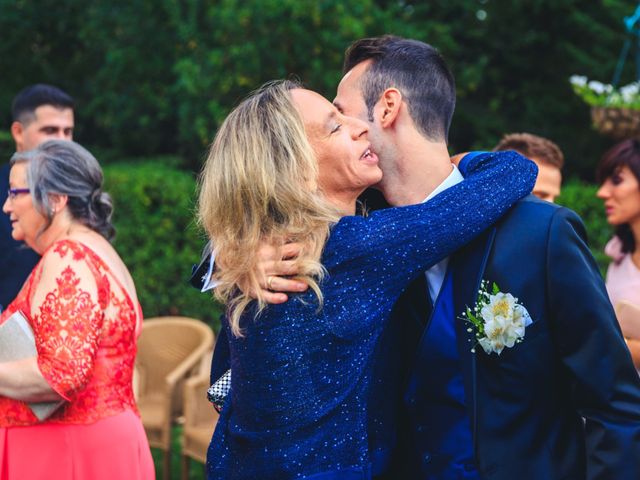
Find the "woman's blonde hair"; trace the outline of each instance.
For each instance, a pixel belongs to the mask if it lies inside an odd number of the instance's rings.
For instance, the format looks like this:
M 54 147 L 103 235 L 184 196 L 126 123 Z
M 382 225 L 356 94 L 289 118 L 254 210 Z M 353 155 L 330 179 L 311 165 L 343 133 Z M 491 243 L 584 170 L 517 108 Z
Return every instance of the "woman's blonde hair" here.
M 318 284 L 325 272 L 319 260 L 331 226 L 339 217 L 338 211 L 316 190 L 318 169 L 315 153 L 307 138 L 303 122 L 292 100 L 290 90 L 302 87 L 295 82 L 284 80 L 266 84 L 246 99 L 230 113 L 217 132 L 200 176 L 200 185 L 198 218 L 214 245 L 216 268 L 213 279 L 219 283 L 215 290 L 215 297 L 227 305 L 229 322 L 234 335 L 242 336 L 240 318 L 251 301 L 250 292 L 256 292 L 258 305 L 256 317 L 266 305 L 260 289 L 256 252 L 263 241 L 279 247 L 289 241 L 302 242 L 305 247 L 298 258 L 299 278 L 313 288 L 321 305 L 322 297 Z

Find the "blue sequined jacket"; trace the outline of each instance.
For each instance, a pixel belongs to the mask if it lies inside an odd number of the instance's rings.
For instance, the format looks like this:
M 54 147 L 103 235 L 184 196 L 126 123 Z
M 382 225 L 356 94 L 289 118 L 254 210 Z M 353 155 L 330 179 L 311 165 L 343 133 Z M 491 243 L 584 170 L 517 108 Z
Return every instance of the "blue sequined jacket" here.
M 372 357 L 384 323 L 400 294 L 412 279 L 466 243 L 505 213 L 510 206 L 532 189 L 537 170 L 534 164 L 513 152 L 498 152 L 465 157 L 459 167 L 467 179 L 423 204 L 377 211 L 368 217 L 350 216 L 342 218 L 332 229 L 321 260 L 328 272 L 321 286 L 324 297 L 323 307 L 319 310 L 317 300 L 312 292 L 293 296 L 284 304 L 270 306 L 256 319 L 249 309 L 241 322 L 245 337 L 235 338 L 228 329 L 232 387 L 216 427 L 208 454 L 207 467 L 209 479 L 283 480 L 296 478 L 331 479 L 366 479 L 371 477 L 367 437 L 367 396 L 371 378 Z

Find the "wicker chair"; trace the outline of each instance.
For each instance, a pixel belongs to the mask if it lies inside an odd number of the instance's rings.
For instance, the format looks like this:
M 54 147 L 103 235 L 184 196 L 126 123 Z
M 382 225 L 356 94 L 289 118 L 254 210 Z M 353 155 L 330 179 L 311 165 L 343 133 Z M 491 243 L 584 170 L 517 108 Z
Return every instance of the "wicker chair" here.
M 142 330 L 138 343 L 138 350 L 136 361 L 137 400 L 144 427 L 151 447 L 163 449 L 163 479 L 168 480 L 170 476 L 171 448 L 171 430 L 176 418 L 182 414 L 182 403 L 183 386 L 185 379 L 200 368 L 203 358 L 213 347 L 214 335 L 210 327 L 198 320 L 184 317 L 162 317 L 147 319 L 143 322 Z
M 218 414 L 206 397 L 206 391 L 209 386 L 210 378 L 209 374 L 210 370 L 212 351 L 202 359 L 200 373 L 188 379 L 184 386 L 184 417 L 182 447 L 182 479 L 187 480 L 189 476 L 189 470 L 191 458 L 205 465 L 207 450 L 218 419 Z

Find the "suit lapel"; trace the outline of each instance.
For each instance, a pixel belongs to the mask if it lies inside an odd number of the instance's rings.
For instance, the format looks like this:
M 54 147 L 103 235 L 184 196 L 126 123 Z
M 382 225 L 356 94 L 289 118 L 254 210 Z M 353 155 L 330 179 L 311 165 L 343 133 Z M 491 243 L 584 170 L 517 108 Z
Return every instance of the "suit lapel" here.
M 396 309 L 393 314 L 404 319 L 410 319 L 410 326 L 413 331 L 422 333 L 432 314 L 433 306 L 430 298 L 426 279 L 424 273 L 421 273 L 416 279 L 411 282 L 396 304 Z
M 484 232 L 475 240 L 460 250 L 452 257 L 453 291 L 454 314 L 458 317 L 469 307 L 473 307 L 476 301 L 480 283 L 483 278 L 496 231 L 495 227 L 491 227 Z M 474 451 L 476 451 L 477 400 L 476 389 L 476 356 L 471 351 L 475 343 L 474 333 L 467 331 L 469 324 L 461 319 L 456 317 L 455 321 L 456 335 L 461 369 L 464 381 L 466 401 L 471 421 Z

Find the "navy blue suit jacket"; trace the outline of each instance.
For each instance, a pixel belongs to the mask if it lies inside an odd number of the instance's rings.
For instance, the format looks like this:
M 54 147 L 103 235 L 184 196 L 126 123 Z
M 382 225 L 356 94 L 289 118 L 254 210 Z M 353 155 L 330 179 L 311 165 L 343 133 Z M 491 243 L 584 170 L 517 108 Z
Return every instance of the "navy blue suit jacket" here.
M 450 266 L 453 270 L 455 313 L 475 304 L 480 281 L 484 279 L 497 283 L 501 291 L 513 294 L 526 307 L 534 322 L 526 329 L 523 342 L 503 351 L 501 355 L 487 354 L 479 347 L 471 354 L 472 339 L 465 322 L 457 319 L 458 348 L 473 436 L 475 461 L 482 478 L 488 480 L 630 480 L 640 478 L 640 382 L 621 334 L 600 274 L 586 244 L 583 224 L 574 212 L 529 196 L 522 200 L 494 227 L 451 257 Z M 395 378 L 407 378 L 414 368 L 422 368 L 425 373 L 438 366 L 419 366 L 412 363 L 412 352 L 416 351 L 429 314 L 428 309 L 416 307 L 416 296 L 406 295 L 396 309 L 393 328 L 402 328 L 405 338 L 400 357 L 408 369 Z M 400 422 L 398 447 L 389 479 L 403 471 L 402 478 L 420 478 L 405 456 L 412 435 L 401 407 L 398 412 L 378 414 L 389 418 L 377 419 L 377 424 Z M 388 363 L 397 366 L 397 359 Z
M 21 242 L 15 241 L 11 236 L 11 223 L 8 215 L 3 212 L 0 215 L 0 304 L 3 309 L 14 299 L 28 276 L 37 263 L 40 257 L 36 253 Z M 9 187 L 9 177 L 10 165 L 6 163 L 0 167 L 0 206 L 4 205 L 7 197 L 7 191 Z

